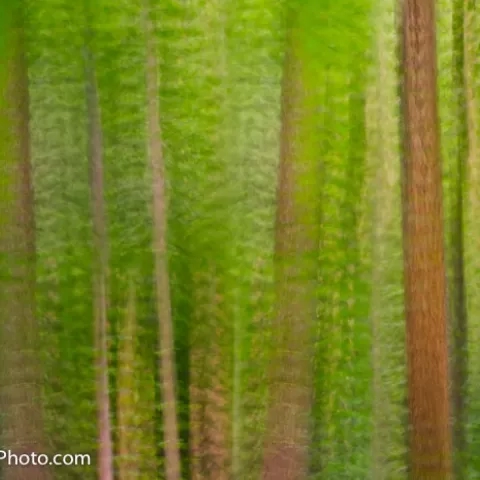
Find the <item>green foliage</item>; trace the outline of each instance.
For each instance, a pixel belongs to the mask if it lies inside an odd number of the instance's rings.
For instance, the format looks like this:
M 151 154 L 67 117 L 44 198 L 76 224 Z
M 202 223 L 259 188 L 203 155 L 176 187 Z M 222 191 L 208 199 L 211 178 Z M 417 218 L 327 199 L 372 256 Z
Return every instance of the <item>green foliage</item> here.
M 306 73 L 308 101 L 313 105 L 313 127 L 301 145 L 318 165 L 318 176 L 304 179 L 302 193 L 321 203 L 318 214 L 321 242 L 308 264 L 318 271 L 315 359 L 314 411 L 312 416 L 311 479 L 406 478 L 404 334 L 402 268 L 399 127 L 395 15 L 395 2 L 331 0 L 317 1 L 231 0 L 153 1 L 158 45 L 160 117 L 167 178 L 168 216 L 168 248 L 178 384 L 178 410 L 185 479 L 191 467 L 192 386 L 204 392 L 221 391 L 209 423 L 225 426 L 223 445 L 236 480 L 259 479 L 268 393 L 266 373 L 272 354 L 274 299 L 274 263 L 277 172 L 280 144 L 280 97 L 287 22 L 292 22 L 295 38 L 305 46 L 301 61 Z M 163 456 L 162 393 L 157 379 L 158 336 L 154 297 L 151 173 L 147 160 L 145 64 L 145 32 L 142 2 L 105 0 L 75 3 L 62 0 L 30 2 L 26 11 L 30 81 L 31 136 L 37 230 L 37 311 L 41 323 L 47 431 L 53 452 L 92 454 L 91 467 L 64 467 L 55 471 L 55 479 L 96 478 L 96 422 L 92 288 L 93 268 L 83 52 L 88 19 L 101 108 L 109 247 L 109 358 L 113 424 L 117 427 L 118 370 L 129 271 L 136 274 L 137 347 L 135 365 L 141 371 L 132 390 L 149 393 L 131 407 L 142 421 L 155 423 L 155 433 L 145 436 L 144 458 L 154 451 Z M 456 182 L 453 173 L 457 134 L 452 55 L 451 0 L 441 0 L 438 16 L 439 101 L 443 147 L 446 217 L 448 221 Z M 478 429 L 478 332 L 479 292 L 477 204 L 466 203 L 466 265 L 472 337 L 469 341 L 469 430 L 471 438 L 470 478 L 480 478 L 480 465 L 474 454 Z M 5 58 L 8 15 L 20 0 L 0 3 L 0 57 Z M 158 462 L 158 478 L 163 478 L 163 462 Z M 472 181 L 468 191 L 480 188 Z

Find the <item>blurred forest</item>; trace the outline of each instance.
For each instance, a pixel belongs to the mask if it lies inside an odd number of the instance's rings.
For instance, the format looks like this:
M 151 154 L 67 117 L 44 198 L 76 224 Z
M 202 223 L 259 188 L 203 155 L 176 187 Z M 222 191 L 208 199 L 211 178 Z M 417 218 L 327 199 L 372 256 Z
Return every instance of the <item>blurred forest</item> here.
M 0 455 L 1 480 L 404 480 L 480 480 L 480 10 L 476 0 L 52 0 L 0 0 L 0 450 L 21 454 L 89 454 L 90 465 L 12 465 Z

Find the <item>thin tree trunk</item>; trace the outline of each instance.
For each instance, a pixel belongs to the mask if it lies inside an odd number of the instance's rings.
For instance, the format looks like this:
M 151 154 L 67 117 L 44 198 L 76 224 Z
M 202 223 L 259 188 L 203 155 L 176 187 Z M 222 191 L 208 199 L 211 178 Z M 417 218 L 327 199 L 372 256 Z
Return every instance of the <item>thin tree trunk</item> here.
M 271 286 L 269 282 L 268 262 L 261 253 L 252 263 L 252 269 L 250 279 L 250 284 L 245 287 L 245 293 L 241 298 L 248 298 L 249 311 L 252 312 L 249 321 L 248 331 L 244 332 L 243 342 L 244 380 L 240 394 L 243 421 L 242 422 L 243 435 L 239 450 L 242 469 L 237 474 L 232 468 L 233 480 L 258 480 L 262 466 L 262 426 L 264 422 L 266 383 L 265 366 L 268 359 L 268 340 L 265 335 L 265 330 L 269 328 L 271 300 Z
M 467 446 L 466 431 L 466 407 L 465 402 L 467 391 L 467 322 L 466 299 L 464 269 L 464 204 L 465 169 L 468 156 L 468 126 L 466 96 L 466 78 L 464 74 L 465 63 L 464 38 L 464 0 L 455 0 L 453 7 L 453 45 L 454 49 L 453 82 L 456 94 L 457 149 L 456 168 L 454 172 L 452 197 L 451 226 L 451 265 L 452 269 L 450 287 L 452 320 L 451 327 L 453 344 L 452 387 L 452 397 L 454 420 L 455 476 L 456 480 L 462 480 L 466 478 L 466 465 L 465 458 Z
M 138 478 L 138 447 L 137 436 L 143 433 L 136 431 L 136 381 L 136 354 L 135 350 L 136 340 L 136 294 L 134 284 L 130 277 L 129 284 L 125 324 L 121 331 L 121 336 L 119 340 L 119 358 L 117 388 L 118 400 L 117 404 L 118 418 L 118 472 L 119 480 L 134 480 Z
M 314 118 L 313 86 L 307 83 L 309 79 L 308 64 L 301 25 L 297 17 L 291 16 L 287 40 L 282 91 L 282 120 L 275 246 L 277 310 L 273 326 L 273 356 L 270 374 L 270 395 L 262 480 L 300 480 L 306 478 L 308 470 L 313 381 L 312 369 L 315 309 L 315 293 L 318 246 L 318 190 L 317 185 L 319 170 L 317 157 L 311 143 L 315 137 Z
M 136 276 L 130 273 L 128 277 L 128 288 L 125 321 L 120 330 L 118 362 L 117 393 L 118 443 L 118 453 L 117 460 L 119 480 L 149 480 L 156 477 L 158 471 L 159 463 L 156 454 L 155 429 L 154 421 L 155 415 L 155 385 L 153 372 L 150 363 L 145 361 L 138 347 L 141 333 L 137 311 L 137 295 L 135 285 Z
M 406 309 L 406 339 L 408 382 L 408 398 L 410 429 L 409 443 L 410 453 L 410 477 L 415 480 L 430 480 L 450 479 L 452 475 L 450 412 L 448 385 L 448 365 L 446 319 L 446 278 L 443 239 L 443 223 L 438 114 L 437 108 L 435 15 L 434 0 L 403 0 L 402 52 L 403 72 L 402 111 L 404 122 L 403 209 L 405 305 Z
M 190 375 L 189 394 L 190 423 L 189 428 L 190 440 L 189 444 L 190 448 L 190 472 L 192 480 L 203 480 L 206 469 L 205 455 L 204 453 L 206 441 L 205 423 L 206 411 L 206 396 L 207 384 L 206 373 L 207 359 L 204 350 L 200 345 L 205 342 L 205 326 L 202 321 L 203 319 L 199 308 L 196 308 L 194 318 L 196 326 L 194 330 L 194 335 L 191 335 L 190 356 Z M 197 284 L 200 280 L 197 275 L 194 281 L 195 301 L 195 305 L 204 305 L 203 292 Z
M 35 234 L 33 189 L 31 176 L 28 79 L 23 20 L 23 2 L 15 1 L 1 9 L 3 30 L 0 34 L 0 54 L 4 56 L 0 73 L 0 265 L 2 284 L 0 288 L 1 370 L 2 447 L 17 455 L 36 453 L 44 453 L 45 439 L 43 428 L 41 384 L 42 374 L 39 364 L 39 348 L 38 327 L 35 311 Z M 2 478 L 6 480 L 52 479 L 49 467 L 40 465 L 31 458 L 27 466 L 18 466 L 2 461 Z
M 158 66 L 154 27 L 150 5 L 147 0 L 145 8 L 147 61 L 146 82 L 147 93 L 148 151 L 152 173 L 154 236 L 155 277 L 157 310 L 159 326 L 160 376 L 162 384 L 165 441 L 166 465 L 166 480 L 180 480 L 181 472 L 176 394 L 176 375 L 173 328 L 168 270 L 167 245 L 167 199 L 165 189 L 165 168 L 161 136 L 158 91 Z
M 85 74 L 88 129 L 88 154 L 90 169 L 91 206 L 92 210 L 93 228 L 94 267 L 93 282 L 94 308 L 94 321 L 96 381 L 96 390 L 98 433 L 98 473 L 100 480 L 113 480 L 113 451 L 111 431 L 108 366 L 108 321 L 107 317 L 108 307 L 107 288 L 108 274 L 108 252 L 104 197 L 103 160 L 103 148 L 101 120 L 93 57 L 89 43 L 91 32 L 87 31 L 84 51 L 85 57 Z
M 225 356 L 223 350 L 224 341 L 227 336 L 225 328 L 226 322 L 222 314 L 225 310 L 225 296 L 221 293 L 218 275 L 213 268 L 204 275 L 198 275 L 195 287 L 197 295 L 195 305 L 197 305 L 195 321 L 200 328 L 197 327 L 195 337 L 191 347 L 191 432 L 192 480 L 228 480 L 231 476 L 231 443 L 229 434 L 231 430 L 230 404 L 231 400 L 224 376 L 230 372 L 225 368 Z

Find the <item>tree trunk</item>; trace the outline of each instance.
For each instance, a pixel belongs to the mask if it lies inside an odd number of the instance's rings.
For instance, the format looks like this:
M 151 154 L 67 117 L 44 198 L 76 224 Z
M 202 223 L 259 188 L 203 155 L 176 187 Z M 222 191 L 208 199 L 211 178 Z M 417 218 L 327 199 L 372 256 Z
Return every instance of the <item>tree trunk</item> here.
M 34 205 L 30 158 L 29 110 L 28 79 L 23 20 L 22 15 L 23 2 L 16 1 L 2 7 L 2 30 L 0 34 L 0 54 L 4 55 L 0 77 L 0 252 L 0 267 L 2 284 L 0 288 L 1 361 L 2 377 L 0 405 L 2 409 L 2 447 L 17 455 L 43 452 L 45 439 L 43 429 L 41 383 L 42 373 L 39 367 L 39 349 L 38 326 L 35 314 L 35 242 Z M 31 479 L 46 480 L 52 478 L 48 466 L 34 465 L 31 456 L 28 466 L 16 466 L 2 461 L 3 480 L 27 480 Z
M 168 270 L 167 245 L 167 199 L 165 189 L 165 168 L 162 145 L 159 113 L 158 86 L 158 66 L 154 28 L 150 6 L 147 1 L 145 9 L 146 27 L 147 66 L 146 73 L 147 103 L 147 122 L 148 154 L 152 173 L 154 245 L 156 298 L 159 327 L 159 343 L 160 361 L 159 370 L 162 386 L 164 421 L 166 476 L 166 480 L 180 480 L 181 471 L 176 396 L 176 375 L 173 328 Z
M 88 154 L 90 169 L 91 206 L 92 210 L 93 226 L 94 271 L 93 278 L 94 312 L 94 321 L 96 381 L 98 436 L 98 474 L 100 480 L 113 480 L 113 451 L 111 431 L 108 367 L 108 321 L 107 317 L 108 307 L 107 285 L 108 277 L 108 253 L 104 197 L 102 130 L 100 112 L 93 57 L 90 44 L 90 32 L 87 30 L 85 48 L 85 74 L 88 129 Z
M 130 277 L 129 284 L 125 324 L 121 330 L 119 341 L 117 390 L 118 445 L 118 474 L 119 480 L 136 480 L 139 474 L 138 463 L 138 444 L 137 437 L 143 433 L 138 431 L 136 423 L 136 396 L 137 396 L 135 379 L 137 374 L 135 371 L 138 366 L 136 360 L 136 306 L 136 295 L 133 281 Z
M 117 373 L 117 408 L 118 430 L 118 453 L 117 460 L 119 480 L 148 480 L 157 476 L 159 464 L 156 454 L 155 429 L 155 385 L 153 372 L 150 363 L 145 362 L 139 349 L 139 341 L 142 332 L 138 323 L 137 302 L 137 296 L 135 284 L 136 277 L 131 272 L 128 276 L 128 295 L 125 314 L 125 321 L 120 329 Z
M 315 87 L 307 84 L 311 76 L 307 70 L 306 43 L 298 19 L 291 16 L 288 31 L 282 90 L 282 113 L 281 150 L 278 185 L 275 250 L 277 309 L 273 327 L 273 355 L 270 376 L 270 395 L 262 480 L 304 480 L 308 473 L 310 433 L 310 422 L 313 382 L 312 369 L 315 309 L 315 292 L 318 249 L 318 211 L 317 204 L 319 167 L 317 157 L 311 143 L 316 137 L 314 129 L 314 103 L 311 96 Z
M 450 479 L 452 475 L 450 416 L 448 384 L 448 363 L 446 329 L 446 280 L 443 238 L 443 223 L 438 114 L 437 107 L 435 17 L 434 0 L 403 0 L 402 52 L 403 72 L 402 112 L 404 122 L 403 209 L 405 301 L 406 315 L 406 339 L 408 382 L 410 473 L 412 480 Z
M 218 274 L 213 267 L 204 274 L 197 274 L 194 288 L 196 295 L 195 300 L 196 310 L 194 320 L 197 325 L 190 350 L 191 358 L 190 406 L 191 410 L 191 480 L 227 480 L 231 478 L 231 420 L 230 415 L 231 397 L 225 376 L 231 373 L 225 366 L 224 344 L 229 331 L 224 326 L 229 324 L 221 313 L 225 311 L 225 296 L 222 292 Z

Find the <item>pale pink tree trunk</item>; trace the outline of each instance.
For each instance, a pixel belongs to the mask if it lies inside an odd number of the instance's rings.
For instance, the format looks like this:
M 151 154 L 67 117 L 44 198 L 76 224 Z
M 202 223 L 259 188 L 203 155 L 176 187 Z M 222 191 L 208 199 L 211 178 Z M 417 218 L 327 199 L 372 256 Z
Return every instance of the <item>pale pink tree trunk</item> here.
M 93 56 L 90 44 L 90 33 L 88 29 L 86 34 L 85 57 L 85 73 L 88 131 L 88 153 L 90 172 L 91 203 L 93 223 L 94 270 L 93 278 L 95 347 L 96 386 L 97 417 L 98 431 L 98 474 L 100 480 L 113 480 L 113 449 L 111 431 L 108 367 L 108 320 L 107 316 L 108 308 L 108 249 L 104 195 L 102 127 Z
M 166 474 L 166 480 L 181 480 L 181 471 L 176 393 L 176 374 L 174 348 L 174 340 L 169 281 L 167 247 L 167 201 L 165 175 L 165 166 L 161 136 L 159 106 L 159 91 L 158 64 L 154 26 L 152 21 L 150 4 L 146 1 L 144 14 L 146 29 L 146 51 L 147 55 L 146 76 L 147 104 L 147 132 L 148 154 L 152 175 L 153 213 L 153 245 L 155 268 L 156 305 L 157 309 L 159 333 L 159 349 L 160 353 L 159 372 L 161 380 L 163 401 L 164 429 Z

